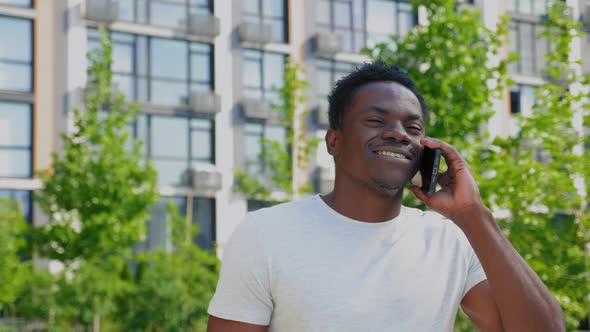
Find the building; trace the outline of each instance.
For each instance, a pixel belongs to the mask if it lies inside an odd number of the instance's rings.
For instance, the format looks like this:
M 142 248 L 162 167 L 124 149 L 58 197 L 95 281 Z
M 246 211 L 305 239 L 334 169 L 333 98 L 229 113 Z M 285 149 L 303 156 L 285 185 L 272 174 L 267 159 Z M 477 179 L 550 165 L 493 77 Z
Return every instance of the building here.
M 309 82 L 308 107 L 315 109 L 312 130 L 321 138 L 327 125 L 326 96 L 337 79 L 368 59 L 359 50 L 391 34 L 403 35 L 415 25 L 427 22 L 422 12 L 415 13 L 406 0 L 101 0 L 0 0 L 0 197 L 13 197 L 22 203 L 27 220 L 40 225 L 47 219 L 32 201 L 31 193 L 41 185 L 34 174 L 50 166 L 52 152 L 60 150 L 59 133 L 70 129 L 69 108 L 80 103 L 80 92 L 86 81 L 86 52 L 97 45 L 98 24 L 108 25 L 113 46 L 113 70 L 115 83 L 130 99 L 140 101 L 140 114 L 130 128 L 134 136 L 145 141 L 144 153 L 157 167 L 162 195 L 175 201 L 184 213 L 200 226 L 201 234 L 195 242 L 207 249 L 217 242 L 221 250 L 235 226 L 249 209 L 256 208 L 257 202 L 247 200 L 232 191 L 234 169 L 240 168 L 254 173 L 262 171 L 258 155 L 262 149 L 260 137 L 283 139 L 286 131 L 271 120 L 268 110 L 276 95 L 272 87 L 280 86 L 287 55 L 304 64 Z M 520 52 L 522 58 L 510 68 L 517 84 L 500 100 L 494 101 L 495 115 L 490 122 L 491 131 L 502 136 L 510 132 L 512 113 L 529 112 L 532 100 L 532 87 L 543 82 L 543 55 L 549 45 L 537 38 L 548 0 L 511 0 L 489 1 L 462 1 L 480 7 L 484 23 L 492 28 L 502 13 L 511 15 L 509 50 Z M 319 191 L 328 190 L 331 180 L 331 159 L 321 145 L 314 166 Z M 167 243 L 163 222 L 164 201 L 155 205 L 147 247 Z M 574 17 L 582 19 L 590 28 L 590 0 L 567 0 Z M 574 46 L 573 57 L 590 59 L 590 33 Z M 583 70 L 590 73 L 590 60 Z

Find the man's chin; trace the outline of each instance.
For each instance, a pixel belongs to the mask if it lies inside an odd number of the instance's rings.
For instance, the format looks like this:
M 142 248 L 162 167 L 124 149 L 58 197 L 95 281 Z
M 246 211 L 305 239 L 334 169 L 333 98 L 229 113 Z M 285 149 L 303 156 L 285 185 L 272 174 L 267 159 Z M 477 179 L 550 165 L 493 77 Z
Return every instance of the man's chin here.
M 393 197 L 398 195 L 403 191 L 404 187 L 404 185 L 397 185 L 385 182 L 384 181 L 374 180 L 369 183 L 369 187 L 374 190 L 386 195 L 389 196 Z

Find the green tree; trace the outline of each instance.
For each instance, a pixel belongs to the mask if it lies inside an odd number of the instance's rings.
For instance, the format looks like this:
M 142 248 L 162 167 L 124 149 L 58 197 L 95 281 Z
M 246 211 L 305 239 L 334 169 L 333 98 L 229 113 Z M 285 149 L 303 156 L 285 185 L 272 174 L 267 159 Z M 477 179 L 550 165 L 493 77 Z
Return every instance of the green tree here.
M 126 105 L 124 95 L 112 89 L 111 56 L 111 45 L 105 31 L 101 28 L 100 48 L 89 54 L 88 84 L 85 96 L 85 110 L 74 109 L 72 115 L 74 126 L 73 132 L 62 135 L 63 154 L 54 154 L 51 169 L 41 175 L 43 186 L 35 198 L 49 219 L 49 223 L 37 229 L 35 240 L 36 248 L 43 256 L 69 264 L 77 259 L 92 259 L 118 253 L 128 249 L 145 235 L 145 223 L 150 215 L 150 208 L 158 198 L 155 169 L 142 159 L 139 140 L 135 142 L 130 152 L 125 146 L 130 136 L 126 126 L 136 116 L 137 104 Z
M 177 207 L 172 201 L 167 206 L 167 222 L 171 229 L 171 239 L 175 249 L 169 253 L 162 248 L 154 252 L 138 254 L 138 264 L 135 275 L 134 287 L 121 297 L 118 319 L 123 331 L 206 331 L 207 306 L 215 290 L 219 271 L 219 262 L 215 255 L 204 250 L 194 245 L 192 240 L 198 232 L 198 227 L 187 222 L 187 218 L 180 215 Z
M 306 130 L 306 121 L 310 110 L 302 108 L 306 101 L 305 91 L 308 85 L 304 78 L 304 71 L 301 65 L 291 59 L 285 67 L 283 88 L 277 89 L 279 96 L 279 102 L 273 105 L 273 109 L 276 113 L 280 124 L 288 130 L 285 143 L 269 139 L 263 139 L 263 150 L 260 157 L 264 162 L 272 183 L 270 187 L 255 177 L 239 170 L 235 173 L 236 183 L 235 190 L 244 194 L 249 198 L 276 203 L 276 199 L 271 196 L 272 191 L 277 189 L 286 195 L 285 200 L 289 200 L 303 193 L 313 191 L 312 185 L 307 181 L 308 161 L 316 150 L 319 143 L 318 139 L 308 137 Z
M 430 111 L 427 123 L 427 134 L 452 143 L 460 150 L 471 149 L 482 133 L 481 128 L 492 115 L 491 102 L 494 97 L 498 97 L 506 85 L 506 76 L 508 59 L 498 60 L 499 51 L 507 35 L 507 17 L 503 17 L 497 25 L 495 31 L 487 28 L 482 22 L 479 9 L 470 6 L 460 10 L 456 7 L 454 0 L 411 0 L 411 4 L 416 11 L 420 5 L 425 8 L 429 22 L 427 25 L 418 25 L 402 38 L 391 36 L 391 42 L 383 43 L 365 51 L 374 58 L 398 65 L 408 72 L 424 96 L 429 106 Z
M 34 248 L 41 256 L 62 262 L 65 268 L 55 284 L 51 286 L 59 300 L 52 309 L 57 323 L 65 322 L 84 325 L 92 324 L 94 332 L 100 330 L 101 317 L 113 314 L 117 294 L 121 292 L 125 285 L 119 274 L 127 267 L 122 261 L 129 256 L 133 245 L 145 237 L 145 224 L 150 215 L 150 208 L 159 198 L 154 167 L 141 156 L 141 141 L 135 141 L 130 150 L 126 144 L 130 141 L 127 125 L 136 115 L 138 104 L 126 105 L 124 95 L 112 88 L 111 57 L 111 45 L 105 29 L 101 28 L 100 48 L 88 54 L 88 84 L 85 91 L 85 109 L 73 109 L 72 115 L 74 131 L 62 135 L 63 153 L 53 155 L 53 162 L 50 169 L 40 175 L 44 187 L 33 196 L 48 218 L 48 223 L 33 230 L 32 235 Z
M 590 241 L 590 217 L 588 213 L 588 185 L 590 180 L 588 150 L 583 148 L 589 139 L 583 135 L 582 124 L 588 126 L 590 114 L 589 94 L 583 92 L 590 82 L 587 76 L 579 74 L 575 69 L 581 62 L 571 62 L 570 57 L 572 39 L 581 35 L 580 24 L 571 18 L 564 3 L 558 1 L 550 8 L 545 24 L 544 36 L 552 46 L 551 52 L 547 54 L 547 78 L 545 83 L 535 89 L 535 101 L 530 115 L 517 115 L 519 130 L 516 135 L 503 139 L 498 137 L 482 160 L 492 172 L 482 178 L 481 189 L 485 191 L 490 204 L 506 212 L 507 216 L 499 220 L 510 240 L 556 297 L 564 310 L 568 330 L 575 330 L 580 319 L 587 316 L 590 308 L 588 297 L 590 291 L 588 258 L 584 248 Z M 586 188 L 584 193 L 575 181 L 585 182 Z
M 31 266 L 30 262 L 22 262 L 22 256 L 26 247 L 26 240 L 25 236 L 28 226 L 22 215 L 20 208 L 14 200 L 0 199 L 0 312 L 7 310 L 9 306 L 13 304 L 21 290 L 25 286 L 25 282 L 31 270 Z

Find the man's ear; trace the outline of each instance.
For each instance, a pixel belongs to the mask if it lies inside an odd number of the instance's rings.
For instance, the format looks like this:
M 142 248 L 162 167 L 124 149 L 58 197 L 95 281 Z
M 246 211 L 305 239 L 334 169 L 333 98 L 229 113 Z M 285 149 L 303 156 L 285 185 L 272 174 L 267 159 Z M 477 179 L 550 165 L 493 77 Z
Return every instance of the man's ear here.
M 328 152 L 328 153 L 334 157 L 336 158 L 339 147 L 341 136 L 341 130 L 337 129 L 330 129 L 332 128 L 328 129 L 325 136 L 325 140 Z

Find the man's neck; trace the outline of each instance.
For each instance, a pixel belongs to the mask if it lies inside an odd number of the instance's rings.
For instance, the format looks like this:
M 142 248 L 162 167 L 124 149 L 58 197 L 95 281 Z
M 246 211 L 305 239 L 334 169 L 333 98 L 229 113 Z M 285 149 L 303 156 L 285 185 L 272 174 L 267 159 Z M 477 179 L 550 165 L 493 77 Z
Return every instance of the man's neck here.
M 372 188 L 367 187 L 359 188 L 347 188 L 343 186 L 336 185 L 332 192 L 321 197 L 325 203 L 340 214 L 352 219 L 365 222 L 382 222 L 390 220 L 398 216 L 400 212 L 403 193 L 403 188 L 393 195 L 384 193 Z

